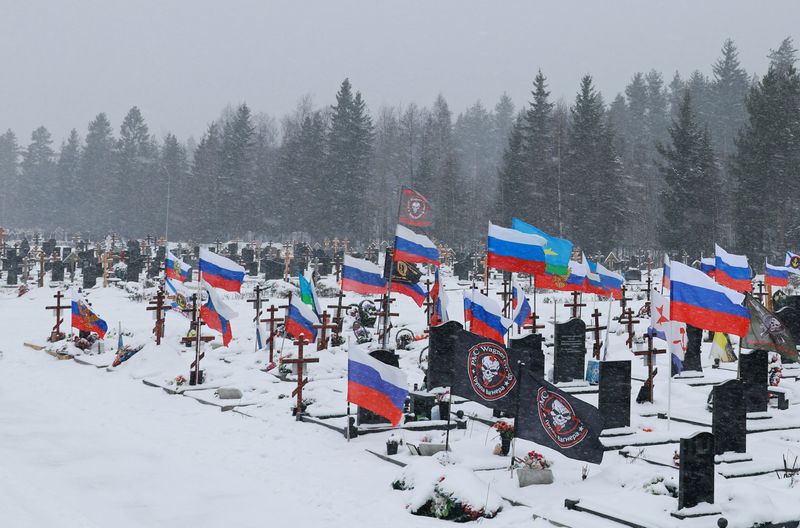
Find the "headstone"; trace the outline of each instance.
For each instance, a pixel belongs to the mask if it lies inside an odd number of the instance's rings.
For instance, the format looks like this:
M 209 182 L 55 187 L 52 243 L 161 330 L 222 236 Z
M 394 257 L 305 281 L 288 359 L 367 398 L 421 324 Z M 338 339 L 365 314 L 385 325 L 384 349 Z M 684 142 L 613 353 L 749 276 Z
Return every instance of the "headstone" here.
M 64 282 L 64 272 L 65 266 L 63 261 L 57 260 L 52 263 L 51 272 L 51 282 Z
M 792 337 L 796 340 L 800 337 L 800 309 L 790 304 L 785 306 L 776 312 L 775 315 L 778 319 L 789 331 Z M 788 299 L 796 298 L 798 296 L 789 296 Z
M 715 439 L 715 454 L 720 455 L 726 452 L 746 453 L 746 408 L 744 398 L 744 388 L 741 380 L 729 380 L 714 387 L 713 392 L 712 429 Z
M 10 286 L 17 285 L 18 281 L 18 274 L 16 270 L 12 268 L 8 270 L 6 283 Z
M 464 281 L 468 281 L 470 273 L 473 267 L 473 263 L 469 258 L 453 263 L 453 273 L 459 280 Z
M 687 342 L 687 347 L 683 363 L 684 370 L 702 372 L 701 357 L 701 349 L 703 333 L 702 329 L 686 324 Z
M 130 259 L 127 264 L 125 279 L 126 282 L 138 282 L 142 270 L 143 260 L 141 257 L 137 257 L 134 259 Z
M 701 503 L 714 503 L 714 484 L 715 470 L 714 451 L 715 438 L 713 434 L 706 432 L 699 432 L 687 438 L 680 439 L 680 460 L 678 510 L 694 507 Z
M 254 277 L 258 275 L 258 262 L 254 261 L 246 262 L 245 266 L 248 276 L 252 276 Z
M 604 421 L 605 428 L 609 429 L 626 427 L 630 427 L 631 387 L 631 361 L 600 361 L 599 369 L 600 373 L 598 403 L 598 409 Z
M 520 338 L 511 339 L 509 350 L 513 360 L 516 351 L 519 355 L 518 359 L 526 364 L 528 369 L 540 378 L 544 378 L 545 366 L 545 359 L 543 351 L 543 337 L 539 334 L 529 334 Z
M 627 282 L 641 282 L 642 278 L 641 270 L 637 269 L 628 269 L 624 274 L 624 280 Z
M 96 281 L 98 277 L 95 266 L 86 266 L 83 270 L 83 275 L 82 273 L 83 281 L 83 288 L 92 288 L 96 285 Z
M 326 276 L 332 274 L 332 262 L 331 258 L 326 256 L 321 256 L 323 257 L 318 257 L 318 265 L 317 270 L 320 276 Z
M 436 403 L 436 398 L 435 394 L 419 391 L 411 391 L 409 393 L 411 404 L 411 412 L 415 418 L 424 418 L 431 419 L 431 412 Z
M 229 258 L 232 258 L 238 255 L 238 244 L 234 242 L 230 243 L 229 243 L 227 248 L 228 250 L 228 254 Z
M 739 378 L 742 382 L 746 412 L 766 412 L 768 405 L 768 361 L 767 352 L 763 350 L 754 350 L 750 352 L 741 352 L 739 360 Z
M 580 319 L 576 318 L 566 322 L 555 325 L 555 342 L 553 383 L 568 382 L 575 380 L 583 380 L 584 375 L 586 348 L 586 324 Z
M 265 276 L 265 280 L 279 280 L 283 278 L 283 273 L 284 265 L 282 262 L 268 259 L 264 259 L 261 263 L 261 271 Z
M 370 424 L 379 424 L 390 423 L 388 420 L 366 409 L 359 406 L 357 416 L 357 425 Z M 399 367 L 399 357 L 391 351 L 383 349 L 371 351 L 369 355 L 381 362 L 395 367 Z

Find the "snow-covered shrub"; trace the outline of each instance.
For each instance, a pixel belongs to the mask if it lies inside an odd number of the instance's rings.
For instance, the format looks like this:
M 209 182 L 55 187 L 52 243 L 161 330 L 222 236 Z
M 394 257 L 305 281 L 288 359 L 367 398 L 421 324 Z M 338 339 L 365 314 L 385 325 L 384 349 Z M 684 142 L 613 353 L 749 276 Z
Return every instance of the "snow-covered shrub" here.
M 656 476 L 642 486 L 649 493 L 656 495 L 668 495 L 675 498 L 678 498 L 678 485 L 676 479 L 672 477 Z

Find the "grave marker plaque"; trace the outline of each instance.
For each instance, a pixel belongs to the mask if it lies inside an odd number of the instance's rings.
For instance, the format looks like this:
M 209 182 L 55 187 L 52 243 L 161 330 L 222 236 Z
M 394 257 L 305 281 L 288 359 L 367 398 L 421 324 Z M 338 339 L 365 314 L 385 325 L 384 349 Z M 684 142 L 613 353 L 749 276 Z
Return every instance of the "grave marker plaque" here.
M 768 405 L 768 372 L 767 368 L 768 362 L 767 352 L 763 350 L 754 350 L 750 352 L 741 352 L 739 360 L 739 378 L 742 382 L 746 412 L 766 412 Z
M 691 508 L 703 502 L 714 504 L 714 481 L 715 473 L 714 450 L 715 439 L 713 434 L 706 432 L 699 432 L 687 438 L 680 439 L 680 460 L 678 509 Z
M 743 384 L 741 380 L 729 380 L 713 388 L 713 402 L 712 429 L 715 439 L 715 454 L 720 455 L 726 452 L 746 453 L 746 410 Z
M 565 323 L 555 324 L 554 378 L 553 383 L 566 382 L 577 380 L 583 380 L 584 376 L 586 348 L 586 326 L 583 320 L 575 318 Z
M 600 373 L 598 403 L 598 408 L 604 420 L 605 428 L 609 429 L 626 427 L 630 427 L 631 387 L 631 361 L 601 361 L 599 363 Z
M 384 418 L 368 410 L 358 406 L 357 421 L 357 425 L 370 424 L 389 424 L 390 422 Z M 399 356 L 389 350 L 383 349 L 378 349 L 369 353 L 369 355 L 381 362 L 395 367 L 399 367 Z

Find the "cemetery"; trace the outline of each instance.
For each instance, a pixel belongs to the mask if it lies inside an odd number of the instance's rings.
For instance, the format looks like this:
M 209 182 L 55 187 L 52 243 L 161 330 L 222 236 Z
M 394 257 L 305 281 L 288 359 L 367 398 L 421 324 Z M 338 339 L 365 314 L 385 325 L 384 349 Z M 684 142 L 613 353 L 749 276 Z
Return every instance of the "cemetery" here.
M 132 393 L 154 391 L 201 404 L 204 414 L 220 410 L 263 427 L 288 431 L 270 441 L 293 443 L 293 435 L 313 434 L 344 457 L 360 456 L 362 465 L 395 475 L 384 483 L 391 516 L 426 516 L 461 522 L 487 521 L 538 526 L 746 527 L 799 525 L 798 456 L 800 448 L 800 365 L 773 351 L 739 346 L 739 337 L 730 335 L 736 360 L 718 356 L 706 331 L 690 325 L 664 340 L 657 333 L 669 289 L 664 278 L 664 262 L 623 283 L 618 295 L 534 288 L 535 280 L 524 274 L 497 271 L 474 260 L 458 275 L 458 261 L 443 258 L 438 267 L 418 264 L 425 300 L 421 304 L 400 289 L 365 295 L 350 284 L 354 265 L 383 274 L 384 253 L 376 252 L 376 264 L 330 248 L 242 241 L 204 245 L 152 239 L 120 241 L 111 237 L 99 242 L 18 241 L 4 241 L 2 249 L 2 303 L 17 324 L 0 345 L 8 361 L 11 352 L 76 366 L 59 369 L 58 376 L 73 376 L 80 369 L 96 377 L 110 377 Z M 394 416 L 352 403 L 353 363 L 357 353 L 402 375 L 404 395 Z M 498 341 L 476 334 L 477 307 L 462 312 L 463 299 L 475 304 L 489 298 L 510 321 L 523 298 L 530 310 Z M 207 271 L 199 289 L 198 269 L 216 260 L 241 270 L 241 280 L 231 288 Z M 792 304 L 799 299 L 791 283 L 783 289 L 777 314 L 787 330 L 800 323 Z M 569 452 L 570 423 L 586 429 L 598 446 L 588 455 Z M 550 391 L 551 399 L 531 415 L 530 382 Z M 531 419 L 553 434 L 552 441 L 531 441 Z M 454 362 L 466 350 L 466 372 Z M 675 368 L 675 350 L 683 355 L 681 370 Z

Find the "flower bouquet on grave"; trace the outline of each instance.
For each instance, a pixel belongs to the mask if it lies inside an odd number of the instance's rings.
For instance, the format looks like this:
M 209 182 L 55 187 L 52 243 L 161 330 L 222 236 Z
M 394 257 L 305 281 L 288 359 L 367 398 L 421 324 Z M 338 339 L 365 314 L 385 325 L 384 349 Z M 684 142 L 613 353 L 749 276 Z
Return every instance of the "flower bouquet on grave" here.
M 552 462 L 548 460 L 541 454 L 535 451 L 531 451 L 523 458 L 513 458 L 512 467 L 516 470 L 520 487 L 524 487 L 536 484 L 549 484 L 553 482 L 553 475 L 551 470 Z
M 183 375 L 179 375 L 174 378 L 174 381 L 175 385 L 179 387 L 184 385 L 185 383 L 186 385 L 187 380 Z
M 511 441 L 514 437 L 514 426 L 504 421 L 499 421 L 494 424 L 493 428 L 497 431 L 501 439 L 500 452 L 500 456 L 507 456 L 510 450 Z

